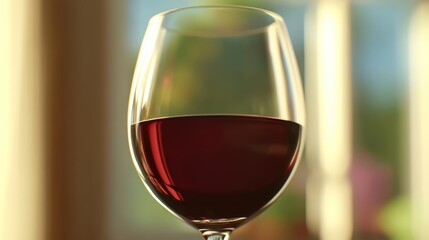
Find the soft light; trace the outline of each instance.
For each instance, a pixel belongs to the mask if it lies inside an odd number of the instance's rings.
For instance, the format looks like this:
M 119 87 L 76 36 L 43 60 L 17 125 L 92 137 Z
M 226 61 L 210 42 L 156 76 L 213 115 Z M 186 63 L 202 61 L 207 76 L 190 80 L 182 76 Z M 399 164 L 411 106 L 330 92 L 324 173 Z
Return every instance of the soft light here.
M 40 61 L 40 33 L 38 1 L 14 0 L 0 1 L 0 239 L 26 240 L 31 239 L 37 240 L 43 239 L 44 219 L 43 193 L 42 134 L 41 68 Z
M 429 186 L 429 175 L 427 172 L 429 168 L 429 154 L 428 150 L 429 142 L 429 69 L 428 65 L 429 61 L 429 2 L 422 0 L 413 15 L 411 20 L 410 39 L 410 58 L 410 84 L 409 88 L 410 134 L 410 168 L 412 208 L 412 214 L 413 220 L 412 224 L 415 240 L 429 239 Z
M 351 99 L 349 21 L 349 2 L 344 0 L 319 0 L 308 14 L 306 42 L 306 91 L 308 110 L 307 158 L 309 163 L 310 171 L 307 190 L 308 194 L 307 202 L 308 208 L 308 224 L 311 231 L 322 239 L 334 239 L 339 240 L 352 239 L 352 193 L 348 173 L 351 157 Z

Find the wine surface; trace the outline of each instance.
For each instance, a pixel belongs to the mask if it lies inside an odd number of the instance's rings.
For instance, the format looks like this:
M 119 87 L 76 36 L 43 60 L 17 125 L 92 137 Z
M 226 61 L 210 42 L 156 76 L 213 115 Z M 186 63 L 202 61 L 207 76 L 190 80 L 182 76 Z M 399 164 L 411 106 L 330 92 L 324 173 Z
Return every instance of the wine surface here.
M 296 123 L 277 119 L 254 116 L 228 115 L 197 115 L 156 119 L 140 122 L 131 126 L 131 139 L 136 162 L 146 184 L 157 199 L 172 211 L 198 228 L 210 225 L 210 228 L 235 228 L 251 216 L 266 206 L 282 189 L 296 164 L 301 135 L 302 127 Z

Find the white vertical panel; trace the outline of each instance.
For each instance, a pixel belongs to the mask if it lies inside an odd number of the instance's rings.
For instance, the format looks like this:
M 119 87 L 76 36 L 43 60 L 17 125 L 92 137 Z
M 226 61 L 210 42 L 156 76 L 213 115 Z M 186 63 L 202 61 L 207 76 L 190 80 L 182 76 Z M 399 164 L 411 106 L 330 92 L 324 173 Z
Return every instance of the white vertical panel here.
M 422 1 L 412 16 L 410 30 L 410 92 L 409 94 L 410 98 L 409 104 L 410 114 L 410 167 L 412 208 L 413 224 L 412 222 L 414 236 L 416 240 L 424 240 L 429 239 L 429 156 L 429 60 L 429 1 Z
M 349 2 L 345 0 L 319 0 L 312 7 L 309 12 L 306 25 L 306 92 L 308 113 L 307 152 L 307 159 L 310 170 L 307 190 L 308 224 L 311 231 L 322 239 L 348 240 L 352 238 L 352 192 L 348 174 L 351 157 L 351 84 L 350 75 Z
M 43 239 L 43 194 L 42 133 L 41 68 L 40 64 L 39 15 L 38 1 L 30 0 L 1 0 L 0 5 L 0 239 L 21 240 L 36 240 Z

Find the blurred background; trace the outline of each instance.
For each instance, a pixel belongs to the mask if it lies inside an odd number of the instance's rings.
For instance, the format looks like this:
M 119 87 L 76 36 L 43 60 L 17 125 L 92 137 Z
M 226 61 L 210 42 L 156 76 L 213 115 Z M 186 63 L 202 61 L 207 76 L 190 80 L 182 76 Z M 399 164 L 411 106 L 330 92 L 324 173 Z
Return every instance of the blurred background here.
M 266 8 L 284 17 L 292 40 L 305 88 L 308 120 L 306 151 L 298 171 L 287 190 L 274 205 L 261 215 L 234 233 L 232 239 L 242 240 L 327 239 L 331 240 L 362 239 L 429 240 L 429 173 L 429 154 L 426 150 L 429 142 L 429 95 L 425 93 L 429 85 L 429 2 L 414 0 L 372 0 L 358 1 L 336 0 L 303 1 L 291 0 L 171 1 L 127 0 L 123 1 L 45 0 L 0 0 L 0 239 L 11 240 L 105 239 L 109 240 L 176 239 L 199 239 L 198 233 L 163 209 L 147 192 L 133 167 L 128 149 L 126 131 L 126 113 L 130 86 L 137 55 L 149 18 L 156 13 L 173 8 L 205 4 L 234 4 Z

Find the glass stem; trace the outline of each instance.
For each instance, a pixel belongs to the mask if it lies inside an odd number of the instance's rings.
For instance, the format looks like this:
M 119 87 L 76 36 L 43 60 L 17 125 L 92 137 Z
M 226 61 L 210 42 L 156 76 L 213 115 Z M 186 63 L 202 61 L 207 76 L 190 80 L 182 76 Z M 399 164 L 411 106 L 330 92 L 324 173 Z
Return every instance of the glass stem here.
M 205 240 L 229 240 L 230 232 L 228 231 L 223 232 L 215 231 L 205 231 L 201 233 L 203 234 L 202 235 Z

